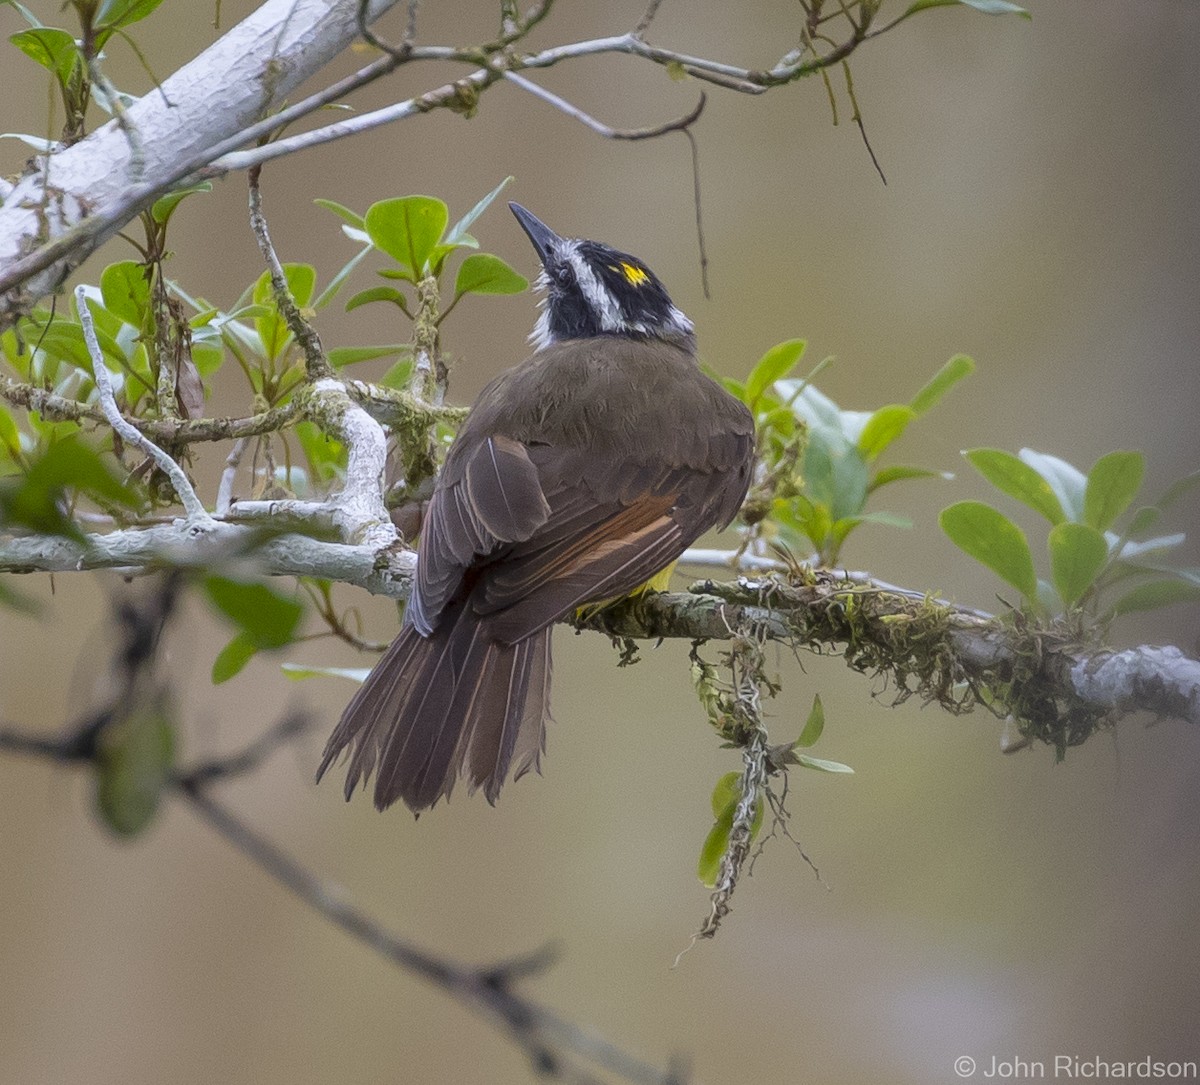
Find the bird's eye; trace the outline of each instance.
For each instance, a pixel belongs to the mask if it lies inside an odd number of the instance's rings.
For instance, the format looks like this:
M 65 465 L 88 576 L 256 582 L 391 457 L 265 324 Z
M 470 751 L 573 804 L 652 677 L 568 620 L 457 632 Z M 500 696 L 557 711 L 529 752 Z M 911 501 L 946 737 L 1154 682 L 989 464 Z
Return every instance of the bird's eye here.
M 561 287 L 569 287 L 573 282 L 575 277 L 573 269 L 569 264 L 565 263 L 560 265 L 554 270 L 553 275 L 556 283 Z

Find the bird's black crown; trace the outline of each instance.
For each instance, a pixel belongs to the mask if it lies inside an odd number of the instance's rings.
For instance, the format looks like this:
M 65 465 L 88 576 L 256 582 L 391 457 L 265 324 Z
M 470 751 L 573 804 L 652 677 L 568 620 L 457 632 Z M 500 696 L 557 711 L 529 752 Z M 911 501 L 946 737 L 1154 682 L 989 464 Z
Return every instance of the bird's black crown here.
M 523 207 L 512 202 L 509 206 L 539 253 L 543 268 L 537 283 L 546 290 L 544 308 L 531 337 L 541 347 L 563 340 L 615 335 L 637 338 L 659 338 L 689 346 L 695 342 L 692 322 L 675 306 L 659 279 L 639 259 L 597 241 L 561 238 Z

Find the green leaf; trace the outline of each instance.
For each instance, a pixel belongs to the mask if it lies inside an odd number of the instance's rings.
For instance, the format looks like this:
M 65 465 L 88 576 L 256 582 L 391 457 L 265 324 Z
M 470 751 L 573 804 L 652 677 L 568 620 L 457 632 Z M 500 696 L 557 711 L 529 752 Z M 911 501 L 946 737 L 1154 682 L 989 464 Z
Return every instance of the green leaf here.
M 409 315 L 406 298 L 398 289 L 386 286 L 378 286 L 361 291 L 350 298 L 346 304 L 346 312 L 351 311 L 363 305 L 378 301 L 388 301 L 394 304 L 404 312 Z
M 909 405 L 916 415 L 922 415 L 936 405 L 953 386 L 974 372 L 976 363 L 967 355 L 960 354 L 952 357 L 912 399 Z
M 65 30 L 42 26 L 20 31 L 10 36 L 8 40 L 29 57 L 52 73 L 64 89 L 69 85 L 77 67 L 82 68 L 82 58 L 73 36 Z
M 1134 451 L 1115 451 L 1098 459 L 1088 474 L 1084 502 L 1084 521 L 1099 531 L 1107 530 L 1128 507 L 1141 487 L 1144 475 L 1145 461 L 1142 453 Z
M 702 847 L 697 866 L 697 875 L 701 883 L 708 888 L 713 888 L 719 876 L 721 860 L 727 849 L 732 828 L 732 822 L 734 807 L 730 807 L 725 815 L 717 819 L 707 835 Z
M 208 181 L 203 181 L 177 190 L 159 198 L 152 206 L 151 215 L 154 221 L 160 225 L 167 223 L 181 201 L 192 194 L 212 191 L 212 183 Z
M 145 829 L 157 811 L 162 794 L 169 783 L 174 757 L 174 729 L 164 711 L 155 705 L 138 708 L 125 718 L 110 723 L 101 733 L 96 762 L 96 802 L 101 818 L 118 835 L 130 837 Z
M 806 722 L 799 737 L 793 744 L 793 749 L 808 748 L 814 745 L 820 737 L 823 731 L 825 720 L 823 706 L 819 693 L 814 698 L 812 706 Z
M 331 211 L 356 228 L 362 230 L 365 226 L 365 218 L 341 204 L 331 200 L 318 198 L 312 201 L 317 205 Z
M 867 463 L 872 462 L 892 443 L 901 436 L 909 424 L 917 417 L 917 413 L 908 405 L 890 404 L 879 408 L 870 415 L 858 437 L 857 445 Z
M 388 370 L 378 382 L 381 386 L 403 390 L 408 388 L 414 368 L 414 363 L 411 357 L 401 359 L 392 366 Z
M 1008 0 L 961 0 L 962 3 L 983 13 L 993 15 L 1018 14 L 1028 19 L 1033 18 L 1027 10 Z
M 882 468 L 872 476 L 868 486 L 868 492 L 872 492 L 882 487 L 899 481 L 932 478 L 950 480 L 954 478 L 953 472 L 941 471 L 907 465 L 896 465 Z
M 253 640 L 244 632 L 239 632 L 224 646 L 214 661 L 211 673 L 211 681 L 215 685 L 224 683 L 238 674 L 259 649 Z
M 146 275 L 146 267 L 133 261 L 122 261 L 106 267 L 102 273 L 100 285 L 104 306 L 127 324 L 140 330 L 144 327 L 150 303 L 150 288 Z
M 1013 522 L 991 506 L 975 501 L 963 501 L 944 509 L 939 516 L 939 523 L 951 541 L 970 556 L 991 569 L 1007 582 L 1019 590 L 1026 599 L 1033 601 L 1037 599 L 1037 580 L 1026 536 Z
M 1153 537 L 1148 539 L 1124 542 L 1116 556 L 1122 561 L 1145 567 L 1147 556 L 1153 556 L 1178 547 L 1186 541 L 1186 533 L 1175 533 L 1170 535 Z M 1115 545 L 1118 539 L 1110 534 L 1111 542 Z
M 1061 523 L 1065 518 L 1062 505 L 1050 484 L 1039 472 L 1019 458 L 1004 450 L 985 448 L 966 450 L 962 455 L 996 488 L 1022 502 L 1042 515 L 1054 525 Z
M 1200 585 L 1174 579 L 1161 579 L 1143 583 L 1118 599 L 1111 609 L 1111 613 L 1115 616 L 1135 612 L 1149 610 L 1177 603 L 1200 601 Z
M 297 681 L 318 677 L 333 677 L 344 678 L 362 684 L 371 672 L 371 668 L 346 668 L 313 666 L 291 663 L 282 663 L 281 669 L 286 677 L 292 680 Z
M 472 225 L 495 200 L 503 190 L 514 178 L 510 175 L 500 182 L 489 194 L 484 197 L 465 215 L 451 228 L 445 239 L 445 246 L 458 246 L 465 245 L 476 248 L 477 244 L 468 232 Z
M 806 491 L 815 504 L 826 506 L 833 521 L 861 514 L 866 502 L 869 474 L 867 465 L 857 447 L 843 444 L 838 437 L 810 427 L 809 439 L 805 454 L 803 474 Z
M 40 611 L 40 604 L 30 597 L 13 589 L 10 585 L 0 581 L 0 606 L 30 615 L 38 615 Z
M 523 292 L 529 286 L 528 281 L 499 257 L 485 253 L 474 253 L 466 257 L 458 271 L 455 286 L 455 296 L 469 293 L 492 294 L 511 294 Z
M 397 261 L 411 276 L 414 281 L 422 277 L 434 249 L 442 237 L 448 223 L 448 209 L 443 201 L 431 197 L 415 195 L 379 201 L 370 207 L 365 215 L 365 228 L 375 246 Z
M 39 27 L 43 25 L 30 10 L 26 5 L 16 0 L 0 0 L 0 3 L 7 3 L 17 11 L 26 21 L 31 27 Z
M 217 576 L 207 576 L 204 581 L 204 589 L 212 604 L 236 625 L 256 648 L 278 648 L 291 642 L 304 609 L 300 602 L 283 597 L 262 583 L 237 581 Z
M 702 883 L 711 889 L 719 875 L 721 860 L 728 846 L 734 817 L 741 798 L 741 772 L 732 772 L 724 775 L 719 779 L 712 795 L 711 804 L 716 820 L 703 845 L 697 867 L 697 874 Z M 764 804 L 761 796 L 756 799 L 754 816 L 751 827 L 751 840 L 757 836 L 764 818 Z
M 746 381 L 743 399 L 748 405 L 753 406 L 765 391 L 789 374 L 802 357 L 807 345 L 805 340 L 793 339 L 779 343 L 767 350 L 754 366 Z
M 10 459 L 16 459 L 21 453 L 20 433 L 9 409 L 0 403 L 0 454 Z
M 803 767 L 823 772 L 837 774 L 854 774 L 854 770 L 849 766 L 839 762 L 814 757 L 804 754 L 796 754 L 798 764 Z
M 1108 560 L 1108 547 L 1103 535 L 1092 526 L 1071 522 L 1062 522 L 1050 530 L 1048 541 L 1053 583 L 1060 598 L 1068 606 L 1079 600 L 1093 585 L 1098 574 Z
M 721 776 L 715 785 L 711 798 L 711 806 L 714 817 L 721 817 L 731 806 L 735 808 L 740 796 L 740 783 L 743 773 L 732 771 Z
M 1008 0 L 916 0 L 895 22 L 899 22 L 922 11 L 935 8 L 965 5 L 985 13 L 994 15 L 1009 14 L 1018 14 L 1027 19 L 1031 18 L 1029 12 Z
M 370 244 L 366 244 L 340 268 L 329 283 L 312 304 L 312 309 L 319 310 L 329 304 L 338 293 L 351 274 L 357 267 L 374 249 Z
M 304 420 L 293 427 L 293 431 L 299 441 L 308 461 L 313 474 L 321 484 L 325 484 L 343 475 L 347 461 L 347 450 L 341 443 L 329 437 L 317 426 L 309 420 Z
M 409 347 L 403 343 L 377 346 L 332 348 L 326 353 L 330 363 L 335 369 L 369 360 L 396 355 L 408 351 Z
M 1019 459 L 1032 468 L 1045 479 L 1058 499 L 1065 517 L 1074 521 L 1083 522 L 1084 497 L 1086 488 L 1086 476 L 1070 463 L 1055 456 L 1024 448 L 1019 451 Z
M 72 437 L 52 443 L 24 476 L 16 476 L 0 481 L 0 524 L 25 527 L 36 532 L 82 538 L 82 533 L 59 507 L 65 491 L 72 490 L 127 508 L 136 508 L 140 503 L 138 495 L 117 479 L 96 451 Z
M 127 26 L 148 16 L 161 4 L 164 0 L 103 0 L 95 18 L 95 26 L 110 29 L 114 29 Z

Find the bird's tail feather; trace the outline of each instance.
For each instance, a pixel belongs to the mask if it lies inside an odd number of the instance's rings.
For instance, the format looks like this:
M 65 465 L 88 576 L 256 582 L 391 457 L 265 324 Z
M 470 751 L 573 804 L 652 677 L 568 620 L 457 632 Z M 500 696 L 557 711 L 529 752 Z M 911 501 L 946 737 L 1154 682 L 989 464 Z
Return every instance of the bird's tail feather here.
M 317 775 L 318 779 L 346 749 L 350 750 L 345 797 L 375 772 L 374 801 L 381 811 L 399 799 L 416 812 L 450 794 L 458 775 L 466 775 L 470 791 L 482 786 L 489 801 L 494 802 L 511 766 L 515 778 L 538 766 L 549 712 L 550 634 L 549 628 L 511 645 L 491 639 L 487 624 L 462 604 L 454 613 L 445 613 L 437 630 L 426 638 L 409 625 L 400 633 L 349 704 L 329 740 Z

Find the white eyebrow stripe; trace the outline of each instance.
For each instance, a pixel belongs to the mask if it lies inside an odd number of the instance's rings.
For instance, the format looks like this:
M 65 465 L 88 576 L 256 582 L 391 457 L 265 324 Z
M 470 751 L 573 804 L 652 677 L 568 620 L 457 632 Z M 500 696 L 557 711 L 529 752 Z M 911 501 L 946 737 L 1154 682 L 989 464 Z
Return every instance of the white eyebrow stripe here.
M 602 331 L 617 332 L 624 328 L 620 305 L 609 289 L 599 280 L 587 262 L 578 251 L 578 241 L 569 241 L 564 245 L 563 254 L 570 263 L 575 274 L 576 280 L 587 302 L 599 314 Z

